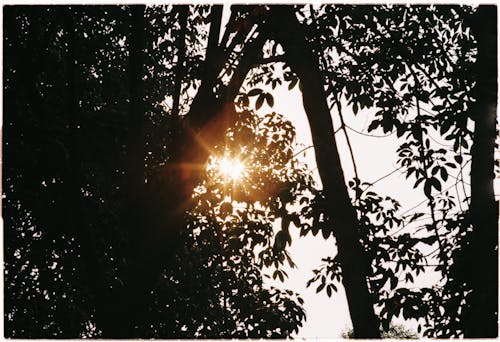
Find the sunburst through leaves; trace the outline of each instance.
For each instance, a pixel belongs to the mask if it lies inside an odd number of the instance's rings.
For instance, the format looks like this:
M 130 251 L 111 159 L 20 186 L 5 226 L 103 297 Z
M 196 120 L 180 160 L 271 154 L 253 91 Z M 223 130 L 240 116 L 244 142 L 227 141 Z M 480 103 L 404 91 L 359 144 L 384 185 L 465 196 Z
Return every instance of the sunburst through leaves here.
M 234 182 L 241 181 L 247 172 L 246 167 L 243 161 L 242 161 L 237 158 L 232 158 L 225 156 L 224 157 L 215 159 L 214 163 L 218 173 L 223 177 L 224 181 L 232 181 Z

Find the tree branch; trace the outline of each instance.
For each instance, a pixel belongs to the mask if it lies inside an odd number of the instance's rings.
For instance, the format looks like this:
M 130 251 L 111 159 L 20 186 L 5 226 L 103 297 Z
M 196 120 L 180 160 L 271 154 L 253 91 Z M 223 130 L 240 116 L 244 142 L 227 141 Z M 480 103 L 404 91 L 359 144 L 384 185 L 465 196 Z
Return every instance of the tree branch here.
M 270 6 L 270 13 L 272 18 L 269 22 L 269 28 L 286 52 L 287 62 L 300 78 L 303 86 L 302 92 L 304 108 L 310 125 L 318 168 L 328 202 L 327 214 L 336 222 L 335 236 L 337 242 L 339 258 L 342 266 L 343 281 L 356 337 L 369 337 L 380 338 L 379 323 L 373 308 L 373 300 L 368 289 L 367 281 L 370 265 L 360 243 L 359 228 L 356 212 L 351 203 L 348 192 L 333 131 L 333 124 L 328 106 L 317 59 L 308 46 L 303 29 L 297 19 L 292 6 Z
M 184 74 L 184 65 L 186 48 L 185 39 L 187 27 L 187 20 L 189 12 L 189 5 L 180 5 L 178 8 L 179 13 L 179 17 L 180 29 L 176 40 L 177 52 L 177 59 L 178 57 L 176 68 L 175 88 L 173 94 L 172 116 L 178 117 L 180 110 L 180 100 L 182 88 L 182 81 Z

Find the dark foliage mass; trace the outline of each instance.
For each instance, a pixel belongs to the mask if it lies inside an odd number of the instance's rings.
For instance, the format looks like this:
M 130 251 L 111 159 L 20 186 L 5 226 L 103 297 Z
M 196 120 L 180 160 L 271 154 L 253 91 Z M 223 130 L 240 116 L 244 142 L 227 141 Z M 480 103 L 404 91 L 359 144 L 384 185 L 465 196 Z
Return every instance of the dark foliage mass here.
M 233 4 L 227 24 L 222 25 L 222 5 L 136 6 L 7 6 L 3 7 L 4 83 L 3 150 L 4 284 L 5 335 L 14 338 L 231 338 L 288 337 L 299 330 L 306 318 L 303 299 L 295 292 L 267 285 L 265 277 L 283 282 L 294 263 L 288 251 L 291 241 L 290 229 L 335 239 L 337 254 L 326 256 L 308 283 L 331 296 L 341 285 L 345 288 L 354 329 L 348 337 L 378 337 L 401 333 L 390 324 L 394 317 L 417 320 L 419 333 L 429 337 L 497 337 L 498 261 L 498 211 L 493 192 L 496 113 L 496 7 L 426 6 L 246 6 Z M 400 145 L 395 156 L 398 168 L 425 197 L 425 205 L 401 212 L 398 200 L 376 193 L 374 184 L 360 178 L 347 131 L 359 134 L 343 120 L 350 114 L 368 117 L 370 136 L 394 135 Z M 272 110 L 275 88 L 300 89 L 312 136 L 321 187 L 312 181 L 311 170 L 299 161 L 293 124 Z M 346 183 L 335 136 L 344 132 L 356 175 Z M 429 272 L 441 279 L 433 286 L 419 287 L 418 277 Z M 246 164 L 237 177 L 224 173 L 224 162 Z M 332 114 L 339 119 L 341 132 L 333 132 Z
M 113 297 L 129 280 L 130 248 L 136 248 L 123 218 L 127 217 L 130 174 L 131 134 L 142 134 L 131 124 L 130 105 L 136 85 L 131 84 L 131 39 L 136 22 L 129 7 L 15 7 L 5 7 L 5 143 L 4 198 L 5 234 L 6 336 L 48 338 L 52 337 L 109 336 L 117 316 L 105 317 L 115 310 L 107 308 L 107 296 Z M 263 286 L 262 271 L 264 265 L 274 270 L 274 278 L 284 279 L 280 266 L 287 262 L 293 264 L 283 243 L 275 240 L 272 223 L 281 216 L 286 204 L 293 202 L 299 187 L 310 183 L 304 170 L 290 163 L 295 130 L 276 113 L 262 119 L 247 111 L 239 116 L 237 129 L 227 133 L 248 141 L 246 156 L 258 171 L 252 172 L 252 196 L 259 194 L 259 205 L 255 207 L 255 199 L 234 195 L 241 208 L 234 213 L 224 212 L 225 191 L 229 191 L 220 175 L 202 175 L 198 191 L 185 228 L 175 236 L 175 245 L 168 241 L 161 247 L 173 250 L 162 263 L 159 275 L 150 289 L 131 329 L 122 334 L 140 337 L 284 337 L 297 330 L 304 318 L 302 299 L 291 292 Z M 158 183 L 156 170 L 163 167 L 178 146 L 172 144 L 175 122 L 164 100 L 175 91 L 177 72 L 173 58 L 178 55 L 178 37 L 183 29 L 188 42 L 183 73 L 189 87 L 200 76 L 204 37 L 199 35 L 208 7 L 191 8 L 190 20 L 199 24 L 181 27 L 176 20 L 186 8 L 148 8 L 144 14 L 148 27 L 144 30 L 143 77 L 143 133 L 147 182 Z M 161 210 L 160 195 L 150 189 L 146 201 L 132 210 L 148 205 L 150 211 Z M 223 147 L 213 146 L 218 153 L 227 153 Z M 279 191 L 291 194 L 281 201 Z M 252 255 L 259 245 L 262 250 L 258 256 Z M 277 194 L 268 193 L 271 184 Z M 231 219 L 220 220 L 230 213 Z

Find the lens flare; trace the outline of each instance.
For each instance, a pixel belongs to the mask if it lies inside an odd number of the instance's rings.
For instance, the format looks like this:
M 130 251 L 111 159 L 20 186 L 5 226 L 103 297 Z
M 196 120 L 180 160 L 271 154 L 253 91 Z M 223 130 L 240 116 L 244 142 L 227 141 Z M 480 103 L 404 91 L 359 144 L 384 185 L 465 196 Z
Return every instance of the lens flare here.
M 224 157 L 218 161 L 218 168 L 221 175 L 228 180 L 236 181 L 241 180 L 245 172 L 245 166 L 240 160 Z

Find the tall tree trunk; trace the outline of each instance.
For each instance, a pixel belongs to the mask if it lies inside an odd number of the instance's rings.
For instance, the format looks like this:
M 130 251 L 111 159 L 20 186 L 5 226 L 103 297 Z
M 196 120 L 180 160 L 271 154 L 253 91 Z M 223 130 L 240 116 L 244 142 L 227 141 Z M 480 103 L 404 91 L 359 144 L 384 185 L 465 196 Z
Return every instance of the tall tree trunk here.
M 498 228 L 498 206 L 495 201 L 493 185 L 494 175 L 494 155 L 496 132 L 497 76 L 497 6 L 484 6 L 479 6 L 471 25 L 478 43 L 478 58 L 476 64 L 476 74 L 477 80 L 475 92 L 476 98 L 476 103 L 471 109 L 475 124 L 472 152 L 471 179 L 471 213 L 473 229 L 471 234 L 469 259 L 470 275 L 470 284 L 472 289 L 464 334 L 470 338 L 493 338 L 498 336 Z
M 271 11 L 271 29 L 285 50 L 286 61 L 299 77 L 302 84 L 302 90 L 303 102 L 310 126 L 318 169 L 328 204 L 328 215 L 332 218 L 335 225 L 335 236 L 337 241 L 338 253 L 342 267 L 342 275 L 355 336 L 357 338 L 379 338 L 379 323 L 373 309 L 373 304 L 367 284 L 369 265 L 359 238 L 357 215 L 351 202 L 345 182 L 335 139 L 332 121 L 326 100 L 326 95 L 317 59 L 309 48 L 305 38 L 305 34 L 291 6 L 274 6 Z

